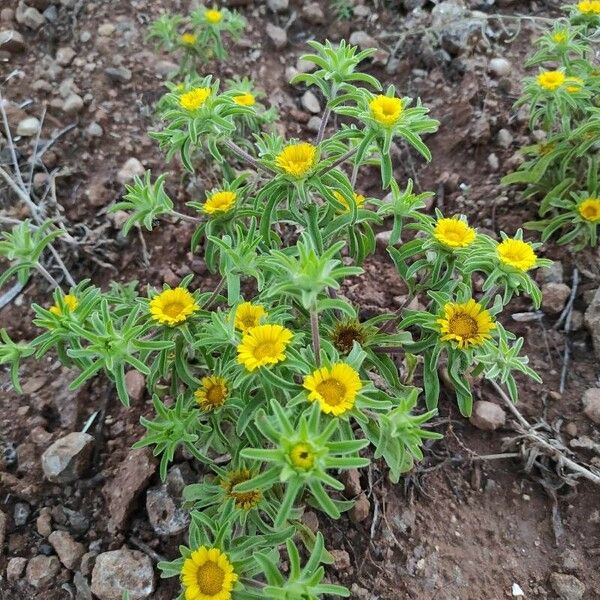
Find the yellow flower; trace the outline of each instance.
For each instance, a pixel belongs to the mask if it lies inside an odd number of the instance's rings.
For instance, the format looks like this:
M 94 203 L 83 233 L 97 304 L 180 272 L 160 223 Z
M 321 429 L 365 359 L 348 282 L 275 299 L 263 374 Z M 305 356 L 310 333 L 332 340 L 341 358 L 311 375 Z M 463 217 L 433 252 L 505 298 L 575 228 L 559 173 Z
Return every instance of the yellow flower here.
M 245 332 L 250 329 L 259 325 L 261 318 L 267 315 L 267 313 L 262 305 L 257 304 L 253 304 L 249 302 L 244 302 L 237 307 L 235 315 L 235 327 L 240 331 Z
M 578 10 L 583 14 L 600 15 L 600 0 L 581 0 L 577 5 Z
M 237 197 L 237 193 L 230 191 L 219 191 L 207 197 L 202 209 L 206 213 L 212 215 L 220 213 L 226 213 L 230 211 L 235 204 Z
M 468 247 L 475 240 L 476 234 L 475 230 L 466 223 L 457 217 L 451 218 L 440 218 L 437 222 L 434 231 L 434 237 L 443 245 L 452 249 Z
M 253 490 L 246 492 L 237 492 L 232 489 L 237 485 L 243 483 L 251 479 L 253 475 L 249 469 L 240 469 L 230 472 L 221 482 L 221 486 L 225 492 L 226 496 L 234 499 L 236 508 L 246 510 L 246 511 L 256 507 L 262 499 L 262 494 L 260 490 Z
M 471 298 L 467 303 L 447 303 L 444 307 L 444 316 L 436 320 L 440 327 L 441 341 L 456 341 L 460 349 L 479 345 L 491 337 L 490 333 L 496 326 L 491 317 L 490 313 Z
M 68 294 L 62 297 L 65 308 L 67 312 L 71 312 L 75 311 L 79 303 L 79 302 L 76 296 L 72 294 Z M 63 314 L 60 306 L 56 303 L 47 310 L 53 314 L 59 316 Z
M 243 106 L 251 106 L 255 105 L 256 100 L 254 95 L 248 92 L 246 93 L 240 94 L 233 96 L 233 101 L 237 104 Z
M 318 401 L 322 412 L 336 416 L 344 414 L 353 408 L 357 394 L 363 387 L 358 373 L 351 367 L 344 363 L 336 363 L 329 368 L 325 367 L 320 368 L 304 378 L 303 387 L 309 391 L 308 401 Z
M 554 70 L 555 71 L 544 71 L 540 73 L 537 77 L 537 82 L 540 87 L 549 91 L 554 91 L 558 89 L 565 82 L 566 78 L 565 74 L 563 72 Z
M 161 324 L 170 325 L 175 325 L 184 321 L 192 314 L 199 309 L 191 293 L 186 289 L 178 286 L 177 288 L 165 290 L 153 298 L 149 304 L 150 313 L 153 319 Z
M 197 402 L 204 411 L 209 412 L 221 406 L 226 402 L 229 392 L 226 378 L 214 375 L 201 378 L 202 387 L 196 390 L 194 394 Z
M 184 561 L 181 572 L 181 579 L 185 591 L 184 596 L 185 600 L 230 600 L 232 596 L 232 590 L 238 578 L 230 561 L 228 555 L 217 548 L 202 546 L 190 554 Z
M 286 356 L 285 351 L 293 336 L 292 332 L 280 325 L 274 324 L 258 325 L 245 331 L 241 341 L 237 348 L 238 354 L 238 362 L 244 365 L 248 371 L 253 371 L 258 368 L 267 365 L 271 365 L 285 360 Z
M 350 204 L 346 198 L 338 191 L 333 191 L 333 194 L 338 201 L 344 206 L 346 212 L 351 210 Z M 356 205 L 358 209 L 364 206 L 365 198 L 363 195 L 353 192 L 353 197 Z
M 572 93 L 580 92 L 585 83 L 583 79 L 575 76 L 567 78 L 566 82 L 567 84 L 566 88 L 567 92 Z
M 212 24 L 217 24 L 222 21 L 223 16 L 220 10 L 210 9 L 205 12 L 205 16 L 207 21 Z
M 361 346 L 367 342 L 368 337 L 368 333 L 366 329 L 358 320 L 349 318 L 336 322 L 330 336 L 330 338 L 335 348 L 342 354 L 348 354 L 352 351 L 355 340 Z
M 316 456 L 312 447 L 306 443 L 297 443 L 290 449 L 289 456 L 292 465 L 301 470 L 307 471 L 312 469 L 315 462 Z
M 563 31 L 559 31 L 554 33 L 551 37 L 552 41 L 553 41 L 557 44 L 562 44 L 566 42 L 568 38 L 568 36 L 567 32 Z
M 525 272 L 534 267 L 537 262 L 537 256 L 530 244 L 518 239 L 506 239 L 498 245 L 496 249 L 499 260 L 503 263 L 519 270 Z
M 207 87 L 195 88 L 181 95 L 179 100 L 181 107 L 189 111 L 195 111 L 204 105 L 211 92 L 211 88 Z
M 399 119 L 403 110 L 403 103 L 401 99 L 394 97 L 390 97 L 382 95 L 377 95 L 369 104 L 369 108 L 374 119 L 379 123 L 387 127 L 393 126 Z
M 580 203 L 577 208 L 580 215 L 583 219 L 592 223 L 596 223 L 600 221 L 600 198 L 587 198 Z
M 302 177 L 308 173 L 315 165 L 317 152 L 317 148 L 311 144 L 307 143 L 297 143 L 286 146 L 279 154 L 276 158 L 276 165 L 286 173 L 295 177 Z
M 191 46 L 195 45 L 197 41 L 197 37 L 195 34 L 189 33 L 185 33 L 183 34 L 182 34 L 180 39 L 183 44 L 186 45 Z

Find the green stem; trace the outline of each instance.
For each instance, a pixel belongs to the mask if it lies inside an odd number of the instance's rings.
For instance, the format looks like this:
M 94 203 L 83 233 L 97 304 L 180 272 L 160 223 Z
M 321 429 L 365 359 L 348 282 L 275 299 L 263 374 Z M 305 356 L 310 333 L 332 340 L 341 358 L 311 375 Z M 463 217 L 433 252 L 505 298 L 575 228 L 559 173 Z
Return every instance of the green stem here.
M 315 355 L 315 359 L 317 367 L 320 367 L 321 362 L 320 359 L 320 338 L 318 320 L 318 312 L 315 304 L 310 308 L 310 317 L 311 331 L 313 350 Z

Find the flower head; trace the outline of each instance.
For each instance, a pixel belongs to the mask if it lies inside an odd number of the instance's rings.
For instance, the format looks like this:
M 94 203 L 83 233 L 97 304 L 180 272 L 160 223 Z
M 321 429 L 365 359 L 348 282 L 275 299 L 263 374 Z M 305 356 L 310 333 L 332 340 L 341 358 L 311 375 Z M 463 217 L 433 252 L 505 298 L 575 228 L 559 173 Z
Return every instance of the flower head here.
M 261 318 L 267 315 L 267 313 L 263 306 L 258 304 L 253 304 L 249 302 L 244 302 L 237 307 L 235 315 L 235 327 L 240 331 L 245 332 L 250 329 L 259 325 Z
M 465 222 L 457 217 L 451 218 L 440 218 L 436 223 L 433 234 L 437 241 L 447 247 L 452 249 L 465 248 L 472 244 L 476 236 L 476 231 Z
M 320 368 L 304 378 L 303 387 L 309 391 L 308 400 L 318 402 L 322 412 L 336 416 L 342 415 L 349 411 L 353 408 L 357 394 L 363 386 L 358 373 L 351 367 L 344 363 L 336 363 L 329 368 L 325 367 Z
M 233 102 L 241 106 L 251 106 L 255 105 L 256 101 L 255 97 L 252 93 L 246 92 L 247 93 L 238 94 L 232 97 Z
M 592 198 L 590 197 L 580 202 L 577 208 L 580 216 L 585 220 L 589 222 L 594 223 L 600 222 L 600 198 Z
M 316 458 L 316 454 L 313 448 L 307 443 L 298 442 L 289 450 L 289 458 L 292 465 L 298 469 L 304 471 L 308 471 L 313 468 Z
M 391 97 L 383 95 L 379 95 L 369 102 L 369 108 L 373 117 L 377 122 L 386 127 L 390 127 L 396 124 L 400 117 L 404 107 L 401 99 L 395 97 Z
M 217 24 L 221 22 L 223 18 L 223 15 L 221 11 L 214 9 L 210 9 L 205 12 L 205 17 L 207 21 L 211 24 Z
M 582 0 L 577 4 L 577 8 L 580 13 L 590 15 L 600 15 L 600 0 Z
M 220 407 L 224 404 L 228 397 L 229 393 L 228 384 L 226 379 L 220 376 L 212 375 L 201 378 L 202 387 L 196 390 L 194 394 L 197 402 L 203 411 L 208 412 Z
M 173 289 L 168 289 L 155 296 L 149 303 L 150 314 L 154 320 L 162 324 L 169 325 L 175 325 L 184 321 L 199 308 L 192 295 L 186 288 L 178 287 Z
M 188 111 L 193 111 L 197 110 L 204 105 L 211 92 L 211 88 L 207 87 L 200 88 L 195 88 L 181 95 L 179 102 L 181 107 Z
M 529 270 L 535 266 L 537 262 L 537 256 L 530 244 L 518 239 L 505 239 L 496 248 L 497 255 L 501 263 L 513 267 L 518 270 L 525 272 Z
M 246 511 L 256 507 L 262 499 L 262 494 L 260 490 L 253 490 L 246 492 L 238 492 L 234 491 L 235 486 L 250 480 L 253 475 L 251 471 L 247 469 L 241 469 L 230 472 L 221 482 L 221 486 L 225 492 L 226 497 L 234 499 L 236 508 L 246 510 Z
M 444 316 L 436 320 L 440 326 L 441 340 L 457 342 L 458 348 L 462 349 L 472 346 L 478 346 L 491 337 L 490 333 L 496 326 L 491 317 L 490 313 L 474 300 L 470 299 L 465 303 L 447 303 L 444 307 Z
M 197 35 L 190 33 L 186 33 L 182 34 L 180 39 L 183 44 L 188 46 L 192 46 L 196 44 L 197 42 Z
M 333 193 L 334 197 L 343 205 L 346 212 L 350 211 L 351 209 L 350 203 L 348 201 L 339 191 L 335 190 Z M 365 198 L 362 194 L 353 193 L 353 199 L 358 209 L 364 206 Z
M 207 197 L 207 198 L 202 207 L 202 210 L 209 215 L 222 214 L 229 212 L 235 204 L 237 197 L 237 193 L 230 191 L 219 191 Z
M 573 76 L 566 79 L 566 91 L 570 93 L 575 93 L 580 91 L 585 84 L 585 82 L 582 78 Z
M 330 336 L 330 338 L 335 348 L 342 354 L 348 354 L 352 351 L 355 340 L 360 345 L 364 345 L 368 337 L 367 329 L 356 319 L 346 319 L 336 322 Z
M 295 143 L 287 146 L 280 152 L 276 158 L 276 165 L 287 174 L 296 177 L 303 177 L 313 168 L 316 162 L 317 148 L 311 144 L 307 143 Z
M 202 546 L 190 554 L 183 564 L 181 572 L 181 578 L 185 591 L 184 596 L 185 600 L 230 600 L 232 596 L 232 590 L 238 578 L 230 561 L 228 555 L 217 548 L 210 548 Z
M 72 294 L 65 294 L 62 299 L 67 313 L 75 311 L 79 303 L 79 302 L 76 296 Z M 53 314 L 59 316 L 63 314 L 61 307 L 56 303 L 47 310 Z
M 260 367 L 274 364 L 284 361 L 286 357 L 285 351 L 293 336 L 292 332 L 288 329 L 280 325 L 275 324 L 257 325 L 245 331 L 242 339 L 237 349 L 238 353 L 238 362 L 244 365 L 248 371 L 253 371 Z
M 540 87 L 546 90 L 551 91 L 555 91 L 565 83 L 566 77 L 563 72 L 554 70 L 555 71 L 544 71 L 540 73 L 537 77 L 537 82 Z
M 554 33 L 551 36 L 552 41 L 556 43 L 557 44 L 561 44 L 565 43 L 568 39 L 568 35 L 566 31 L 558 31 Z

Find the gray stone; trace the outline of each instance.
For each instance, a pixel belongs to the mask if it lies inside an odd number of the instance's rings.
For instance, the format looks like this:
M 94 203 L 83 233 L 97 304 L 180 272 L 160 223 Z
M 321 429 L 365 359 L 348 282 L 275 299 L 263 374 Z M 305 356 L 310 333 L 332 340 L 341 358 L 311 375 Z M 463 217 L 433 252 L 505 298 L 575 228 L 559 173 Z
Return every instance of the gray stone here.
M 124 66 L 117 67 L 112 67 L 106 68 L 104 72 L 108 77 L 110 79 L 115 82 L 122 83 L 129 82 L 132 78 L 132 71 Z
M 57 50 L 56 57 L 56 62 L 62 66 L 66 66 L 70 65 L 76 55 L 76 51 L 70 47 L 62 47 Z
M 474 403 L 473 410 L 470 420 L 471 424 L 480 429 L 488 431 L 493 431 L 505 425 L 506 416 L 503 409 L 497 404 L 487 401 L 478 401 Z
M 584 315 L 584 322 L 590 333 L 597 358 L 600 358 L 600 286 L 596 291 L 596 292 L 591 302 L 587 308 Z
M 7 521 L 7 517 L 4 512 L 0 510 L 0 556 L 3 552 L 4 542 L 6 537 Z
M 141 162 L 135 157 L 131 157 L 123 164 L 117 175 L 117 180 L 122 184 L 130 183 L 134 178 L 136 176 L 141 176 L 145 174 L 145 169 Z
M 26 578 L 28 583 L 35 588 L 40 590 L 47 589 L 54 581 L 54 579 L 60 571 L 60 562 L 56 556 L 50 556 L 38 555 L 29 560 L 26 570 Z
M 6 577 L 9 582 L 13 582 L 21 578 L 24 574 L 27 563 L 27 559 L 23 557 L 15 557 L 10 559 L 7 565 L 6 572 Z
M 330 553 L 333 559 L 333 568 L 337 571 L 344 571 L 348 569 L 351 565 L 350 555 L 346 550 L 340 549 L 332 549 Z
M 558 261 L 554 261 L 549 267 L 542 268 L 537 271 L 536 276 L 537 281 L 541 284 L 550 283 L 564 283 L 564 268 L 562 262 Z
M 466 9 L 463 3 L 456 0 L 444 0 L 432 8 L 432 27 L 440 36 L 442 47 L 452 54 L 457 55 L 472 47 L 481 34 L 482 28 L 486 22 Z
M 596 424 L 600 424 L 600 388 L 590 388 L 585 391 L 582 398 L 582 401 L 584 409 L 584 414 Z
M 513 135 L 506 129 L 500 129 L 497 134 L 496 138 L 499 145 L 504 148 L 509 148 L 514 140 Z
M 266 29 L 267 34 L 273 45 L 277 49 L 281 49 L 285 47 L 288 42 L 287 35 L 286 31 L 282 28 L 275 25 L 271 23 L 268 23 Z
M 355 31 L 350 35 L 349 42 L 351 45 L 358 46 L 362 50 L 372 48 L 378 48 L 378 42 L 371 36 L 367 32 L 363 31 Z
M 563 283 L 548 283 L 543 285 L 541 289 L 542 295 L 542 310 L 546 313 L 552 315 L 559 314 L 563 309 L 571 291 L 569 286 Z
M 39 132 L 41 124 L 39 120 L 35 117 L 27 117 L 18 123 L 16 132 L 18 136 L 30 137 L 35 136 Z
M 115 30 L 115 26 L 111 23 L 103 23 L 103 24 L 99 26 L 97 31 L 98 35 L 106 37 L 109 37 L 113 34 Z
M 80 113 L 84 106 L 84 101 L 78 94 L 74 93 L 70 93 L 64 101 L 62 105 L 62 109 L 65 113 L 70 114 L 75 114 Z
M 152 562 L 148 556 L 141 552 L 124 547 L 120 549 L 100 554 L 96 560 L 92 574 L 91 585 L 91 591 L 101 600 L 121 600 L 124 591 L 128 591 L 132 600 L 140 600 L 151 597 L 155 589 L 155 579 Z
M 90 434 L 79 432 L 73 432 L 57 440 L 42 454 L 41 461 L 45 476 L 50 481 L 58 483 L 68 483 L 82 477 L 89 465 L 94 438 Z
M 370 503 L 365 493 L 361 493 L 356 499 L 354 505 L 349 513 L 349 517 L 351 521 L 355 524 L 361 523 L 368 518 L 370 511 Z
M 13 519 L 16 527 L 20 527 L 26 524 L 29 519 L 31 513 L 31 509 L 30 505 L 24 502 L 16 502 L 14 508 Z
M 488 69 L 494 76 L 499 77 L 505 77 L 509 75 L 512 71 L 512 67 L 511 63 L 507 59 L 498 57 L 490 60 L 488 65 Z
M 177 72 L 178 68 L 177 64 L 171 61 L 165 60 L 158 60 L 154 66 L 154 70 L 158 76 L 163 77 L 167 77 Z
M 81 559 L 85 552 L 85 547 L 80 543 L 75 541 L 68 532 L 58 530 L 52 532 L 48 538 L 48 540 L 56 552 L 62 564 L 67 568 L 71 570 L 76 570 L 79 566 Z
M 45 19 L 51 23 L 55 23 L 58 19 L 58 10 L 56 6 L 54 5 L 50 5 L 42 13 Z
M 38 517 L 36 521 L 36 528 L 39 534 L 45 538 L 49 536 L 52 532 L 52 521 L 51 510 L 47 507 L 42 508 Z
M 11 53 L 19 53 L 25 51 L 26 45 L 23 37 L 18 31 L 12 30 L 4 30 L 0 32 L 0 51 L 5 51 Z
M 309 112 L 315 114 L 321 113 L 321 107 L 318 99 L 314 93 L 308 90 L 302 95 L 301 101 L 303 108 Z
M 73 583 L 77 591 L 77 600 L 93 600 L 91 590 L 88 582 L 84 575 L 80 572 L 75 572 L 73 579 Z
M 550 576 L 550 583 L 553 589 L 558 595 L 561 600 L 582 600 L 585 591 L 585 587 L 583 583 L 573 575 L 558 573 L 552 573 Z
M 314 25 L 321 25 L 326 22 L 325 15 L 319 3 L 320 2 L 310 2 L 303 5 L 302 10 L 302 14 L 303 18 L 310 23 Z
M 86 133 L 91 137 L 100 137 L 102 136 L 104 132 L 102 127 L 97 123 L 95 122 L 91 122 L 86 128 Z
M 285 12 L 289 7 L 289 0 L 267 0 L 267 5 L 270 10 L 277 13 L 280 12 Z
M 166 484 L 147 490 L 146 507 L 150 523 L 157 534 L 164 536 L 171 536 L 176 535 L 186 530 L 189 524 L 189 513 L 181 508 L 181 503 L 179 499 L 171 495 Z
M 143 397 L 146 385 L 144 375 L 135 369 L 132 369 L 126 373 L 125 378 L 126 389 L 130 398 L 133 402 L 139 402 Z
M 321 122 L 322 121 L 320 117 L 316 116 L 312 116 L 309 120 L 307 124 L 307 127 L 310 131 L 317 132 L 320 130 Z
M 43 26 L 45 22 L 43 15 L 36 9 L 32 7 L 26 7 L 22 12 L 17 10 L 16 16 L 17 22 L 24 25 L 32 30 L 36 30 Z

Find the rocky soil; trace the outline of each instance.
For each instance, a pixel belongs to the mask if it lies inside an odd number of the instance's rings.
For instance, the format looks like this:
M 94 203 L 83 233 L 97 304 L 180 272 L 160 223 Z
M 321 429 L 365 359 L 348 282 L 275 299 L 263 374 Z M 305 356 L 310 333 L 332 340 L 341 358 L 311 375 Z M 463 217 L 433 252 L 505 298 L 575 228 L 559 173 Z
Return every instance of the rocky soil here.
M 478 386 L 471 421 L 461 418 L 451 400 L 444 397 L 436 427 L 446 437 L 428 448 L 426 459 L 396 487 L 388 484 L 381 464 L 346 478 L 346 495 L 358 499 L 355 509 L 336 522 L 310 512 L 304 516 L 309 526 L 323 530 L 336 561 L 327 576 L 348 586 L 356 600 L 530 598 L 572 600 L 597 598 L 600 587 L 600 509 L 597 486 L 568 476 L 551 458 L 532 453 L 515 418 L 491 386 Z M 106 213 L 136 173 L 169 171 L 169 193 L 185 213 L 185 203 L 217 183 L 208 165 L 197 178 L 184 175 L 178 163 L 166 164 L 146 132 L 154 126 L 154 106 L 175 66 L 173 56 L 159 55 L 146 40 L 147 25 L 164 12 L 186 12 L 190 3 L 177 0 L 21 0 L 17 3 L 4 0 L 0 14 L 0 92 L 25 172 L 35 153 L 32 186 L 35 197 L 64 222 L 74 241 L 60 247 L 75 279 L 91 278 L 98 285 L 137 279 L 141 286 L 175 282 L 192 271 L 203 290 L 214 285 L 201 258 L 188 253 L 192 231 L 187 224 L 163 225 L 150 234 L 119 234 L 120 216 Z M 412 176 L 418 189 L 437 192 L 432 205 L 448 213 L 465 212 L 476 226 L 495 236 L 501 230 L 511 233 L 535 215 L 535 206 L 520 199 L 518 190 L 501 188 L 499 178 L 519 164 L 518 147 L 543 138 L 543 132 L 528 133 L 526 112 L 512 109 L 538 27 L 559 14 L 560 1 L 484 0 L 355 0 L 352 19 L 337 22 L 328 1 L 230 0 L 247 18 L 250 25 L 225 62 L 205 69 L 224 79 L 236 74 L 251 76 L 281 114 L 281 133 L 308 138 L 318 129 L 323 101 L 317 94 L 287 85 L 292 75 L 307 68 L 299 59 L 309 39 L 348 39 L 356 45 L 379 49 L 368 69 L 409 96 L 420 96 L 441 122 L 440 132 L 427 140 L 435 160 L 426 166 L 403 147 L 396 147 L 399 182 Z M 159 581 L 156 561 L 176 556 L 189 519 L 180 506 L 183 486 L 198 479 L 197 465 L 178 455 L 165 484 L 159 482 L 156 461 L 149 452 L 129 449 L 143 432 L 138 419 L 153 412 L 140 375 L 127 376 L 133 407 L 126 411 L 102 377 L 75 393 L 66 388 L 72 376 L 52 358 L 25 363 L 23 396 L 10 392 L 7 372 L 0 371 L 0 600 L 119 599 L 124 588 L 136 599 L 172 600 L 177 594 L 177 581 Z M 525 340 L 532 365 L 544 378 L 543 386 L 522 380 L 519 410 L 528 421 L 557 440 L 575 461 L 600 468 L 600 256 L 597 249 L 574 255 L 549 243 L 543 251 L 557 263 L 539 276 L 545 297 L 539 313 L 523 297 L 511 303 L 506 325 Z M 405 301 L 402 284 L 382 253 L 367 260 L 365 280 L 348 282 L 343 292 L 368 315 L 395 309 Z M 33 278 L 17 296 L 0 309 L 0 322 L 15 340 L 33 337 L 31 302 L 50 303 L 46 282 Z M 24 218 L 28 212 L 0 183 L 0 218 Z M 362 193 L 378 195 L 376 170 L 360 184 Z M 571 329 L 566 333 L 560 317 L 572 296 Z M 7 168 L 11 159 L 5 140 L 0 137 L 0 165 Z M 571 353 L 563 392 L 559 391 L 566 347 Z M 575 267 L 581 280 L 573 287 Z

